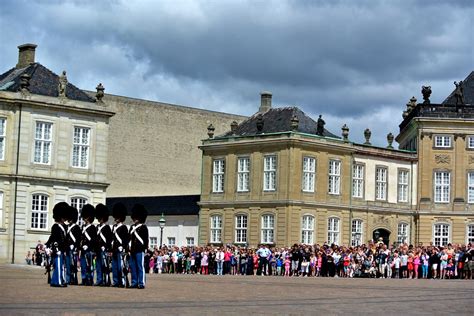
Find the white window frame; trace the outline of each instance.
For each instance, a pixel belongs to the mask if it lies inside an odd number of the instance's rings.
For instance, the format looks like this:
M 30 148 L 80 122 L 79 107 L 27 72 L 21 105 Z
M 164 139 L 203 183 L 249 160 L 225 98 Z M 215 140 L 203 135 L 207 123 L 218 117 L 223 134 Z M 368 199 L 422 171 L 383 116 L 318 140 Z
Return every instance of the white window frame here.
M 377 166 L 376 169 L 376 182 L 375 199 L 378 200 L 386 201 L 387 200 L 388 176 L 388 168 L 384 166 Z
M 86 169 L 89 167 L 90 142 L 91 136 L 91 128 L 87 127 L 79 126 L 73 126 L 73 137 L 72 156 L 71 163 L 72 167 Z
M 5 160 L 6 139 L 6 134 L 7 122 L 6 118 L 2 117 L 0 117 L 0 160 Z
M 449 203 L 450 201 L 450 186 L 451 172 L 447 171 L 435 171 L 434 174 L 434 202 L 437 203 Z
M 435 223 L 433 226 L 433 244 L 438 247 L 441 246 L 446 246 L 449 242 L 450 244 L 451 226 L 449 223 L 441 222 L 439 223 Z M 439 226 L 439 229 L 437 229 L 437 226 Z
M 167 237 L 168 248 L 169 247 L 177 246 L 176 245 L 176 237 Z M 172 241 L 174 242 L 171 242 Z
M 315 189 L 316 164 L 316 159 L 313 157 L 303 157 L 303 162 L 302 171 L 303 175 L 302 180 L 302 191 L 304 192 L 308 192 L 313 193 Z
M 363 235 L 363 220 L 359 219 L 353 219 L 351 225 L 351 246 L 353 246 L 353 247 L 362 245 Z M 356 234 L 359 234 L 360 238 L 357 238 Z
M 210 243 L 222 243 L 222 216 L 220 215 L 212 215 L 210 218 Z
M 238 159 L 237 170 L 237 192 L 249 192 L 250 170 L 250 158 L 248 157 L 239 157 Z
M 473 223 L 466 225 L 466 244 L 473 243 L 474 245 L 474 223 Z
M 195 246 L 195 238 L 193 237 L 186 237 L 186 246 L 189 247 Z
M 301 219 L 301 240 L 302 244 L 305 244 L 310 245 L 314 244 L 314 226 L 315 217 L 312 215 L 303 215 Z
M 445 135 L 435 135 L 434 140 L 434 146 L 437 148 L 451 148 L 452 144 L 451 136 Z
M 275 191 L 276 189 L 276 183 L 277 161 L 277 156 L 275 155 L 267 155 L 265 156 L 264 157 L 264 173 L 263 190 L 266 191 Z
M 82 196 L 73 196 L 69 198 L 70 202 L 70 205 L 75 208 L 78 212 L 78 219 L 77 223 L 79 226 L 83 226 L 84 224 L 84 220 L 81 215 L 82 209 L 84 205 L 88 203 L 88 199 Z
M 248 216 L 244 214 L 237 214 L 235 217 L 235 243 L 238 244 L 246 244 L 248 239 L 247 240 L 248 228 Z
M 328 244 L 330 245 L 332 244 L 339 245 L 340 241 L 340 219 L 337 217 L 329 217 L 327 222 L 328 224 Z
M 273 244 L 274 242 L 274 238 L 275 216 L 272 214 L 265 214 L 261 216 L 261 243 L 264 244 Z
M 467 139 L 467 148 L 470 149 L 474 149 L 474 136 L 468 136 Z
M 409 195 L 409 188 L 410 174 L 408 170 L 406 170 L 402 169 L 398 171 L 398 202 L 408 202 L 409 200 L 408 193 Z
M 365 165 L 363 164 L 357 163 L 353 165 L 352 191 L 353 197 L 356 198 L 363 198 L 364 196 L 364 185 L 365 169 Z
M 467 195 L 468 199 L 467 199 L 470 204 L 474 203 L 474 171 L 470 171 L 469 173 L 468 171 L 468 176 L 467 183 L 468 181 L 467 190 Z
M 50 165 L 51 163 L 52 144 L 53 136 L 53 123 L 49 122 L 41 121 L 35 121 L 34 143 L 33 162 L 36 164 Z M 46 132 L 49 128 L 49 134 Z
M 397 242 L 399 245 L 402 244 L 409 243 L 410 241 L 410 237 L 409 224 L 405 222 L 399 222 L 397 226 Z
M 150 237 L 149 240 L 149 246 L 151 249 L 155 249 L 156 246 L 157 248 L 158 237 Z
M 341 165 L 341 161 L 332 159 L 330 161 L 329 159 L 328 182 L 328 192 L 329 194 L 338 195 L 340 194 L 340 187 Z
M 215 193 L 223 193 L 224 191 L 225 169 L 225 159 L 214 159 L 212 164 L 213 168 L 213 181 L 212 192 Z
M 45 194 L 41 193 L 34 193 L 31 197 L 31 208 L 30 228 L 33 230 L 48 230 L 48 218 L 49 200 L 49 196 Z

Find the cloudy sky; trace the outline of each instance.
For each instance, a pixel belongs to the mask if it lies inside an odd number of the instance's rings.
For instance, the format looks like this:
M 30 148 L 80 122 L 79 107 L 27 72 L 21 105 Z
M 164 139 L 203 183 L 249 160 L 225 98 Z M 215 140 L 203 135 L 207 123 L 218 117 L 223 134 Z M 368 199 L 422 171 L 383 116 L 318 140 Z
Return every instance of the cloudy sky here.
M 283 1 L 218 1 L 130 1 L 126 0 L 96 1 L 60 1 L 2 0 L 0 13 L 0 72 L 13 68 L 17 61 L 17 45 L 29 42 L 38 44 L 36 60 L 57 73 L 66 69 L 69 81 L 81 88 L 92 90 L 101 81 L 109 93 L 238 114 L 251 115 L 259 108 L 259 91 L 272 90 L 274 106 L 296 105 L 314 118 L 322 114 L 328 129 L 337 135 L 345 122 L 351 128 L 351 140 L 362 141 L 365 127 L 372 129 L 373 142 L 384 147 L 388 131 L 397 134 L 402 112 L 411 95 L 421 100 L 421 85 L 432 85 L 431 102 L 442 102 L 454 88 L 453 81 L 463 80 L 474 68 L 474 1 L 348 1 L 313 1 L 305 0 Z

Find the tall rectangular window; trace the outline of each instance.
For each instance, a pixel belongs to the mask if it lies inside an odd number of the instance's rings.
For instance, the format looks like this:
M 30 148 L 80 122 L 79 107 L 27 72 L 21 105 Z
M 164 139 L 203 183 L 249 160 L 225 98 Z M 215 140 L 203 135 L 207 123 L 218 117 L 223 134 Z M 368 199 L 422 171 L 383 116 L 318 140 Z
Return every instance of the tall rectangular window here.
M 451 146 L 451 137 L 449 136 L 435 136 L 434 143 L 436 148 L 450 148 Z
M 404 244 L 409 242 L 409 238 L 408 224 L 406 223 L 400 223 L 398 224 L 397 235 L 397 240 L 398 244 Z
M 353 197 L 359 198 L 363 198 L 364 194 L 364 165 L 360 164 L 355 164 L 353 167 L 353 178 L 352 182 Z
M 5 147 L 6 139 L 6 119 L 4 118 L 0 118 L 0 160 L 4 160 L 5 158 L 5 151 L 6 145 Z
M 157 248 L 157 244 L 158 238 L 156 237 L 150 237 L 149 240 L 149 242 L 150 240 L 149 245 L 151 249 L 155 249 L 156 246 Z
M 303 191 L 306 192 L 314 192 L 315 175 L 316 167 L 316 162 L 315 158 L 309 157 L 303 157 Z
M 341 162 L 337 160 L 330 160 L 329 163 L 329 185 L 328 190 L 329 194 L 336 194 L 336 195 L 340 194 L 340 184 L 341 166 Z
M 468 203 L 474 203 L 474 172 L 469 172 L 468 175 Z
M 264 159 L 264 191 L 272 191 L 276 190 L 276 169 L 277 163 L 276 161 L 277 157 L 272 155 L 273 156 L 265 156 Z
M 224 178 L 225 164 L 224 159 L 217 159 L 213 161 L 213 192 L 216 193 L 220 193 L 224 192 Z
M 357 219 L 352 221 L 351 234 L 351 246 L 360 246 L 362 243 L 362 235 L 363 231 L 362 226 L 363 223 L 362 220 Z
M 470 149 L 474 149 L 474 136 L 468 136 L 467 141 L 467 147 Z
M 80 127 L 74 127 L 73 143 L 72 164 L 73 167 L 84 168 L 88 168 L 89 159 L 90 137 L 90 128 Z
M 467 228 L 467 237 L 466 242 L 467 244 L 472 243 L 474 243 L 474 225 L 468 225 Z
M 186 244 L 189 248 L 190 247 L 195 245 L 194 238 L 195 237 L 186 237 Z
M 264 243 L 270 244 L 274 243 L 274 216 L 272 215 L 263 215 L 261 219 L 262 219 L 261 232 L 261 242 Z
M 239 158 L 238 160 L 237 181 L 237 191 L 240 192 L 248 192 L 249 190 L 249 186 L 250 164 L 250 160 L 247 156 L 246 158 Z
M 435 224 L 434 227 L 434 245 L 438 247 L 442 246 L 446 246 L 449 242 L 450 236 L 449 228 L 449 224 L 439 223 L 441 224 Z
M 78 220 L 77 224 L 80 226 L 84 225 L 84 221 L 81 215 L 82 209 L 85 204 L 87 204 L 87 199 L 80 197 L 72 197 L 70 200 L 70 205 L 75 208 L 78 212 Z
M 176 245 L 176 241 L 175 237 L 169 237 L 167 238 L 168 242 L 168 247 L 171 247 Z
M 47 229 L 48 206 L 48 196 L 40 194 L 34 194 L 32 196 L 31 219 L 31 229 Z
M 408 202 L 408 196 L 409 176 L 409 172 L 406 170 L 399 170 L 398 177 L 398 201 L 401 202 Z
M 247 241 L 247 216 L 245 215 L 237 215 L 235 218 L 235 243 L 246 243 Z
M 302 237 L 301 239 L 303 244 L 309 244 L 307 245 L 313 244 L 314 240 L 314 216 L 308 215 L 306 215 L 302 217 Z
M 40 122 L 36 122 L 35 135 L 35 140 L 34 161 L 35 163 L 46 164 L 50 164 L 51 151 L 52 141 L 52 124 L 45 122 Z
M 340 227 L 339 229 L 340 222 L 338 218 L 332 217 L 328 219 L 328 242 L 330 245 L 333 244 L 339 245 L 339 241 Z
M 215 216 L 211 216 L 211 220 L 210 233 L 211 234 L 210 238 L 210 242 L 213 243 L 220 243 L 222 242 L 221 238 L 222 232 L 222 217 L 219 215 L 213 215 Z
M 450 199 L 450 172 L 444 171 L 440 172 L 435 172 L 434 181 L 435 179 L 434 198 L 435 202 L 438 203 L 449 203 Z
M 377 167 L 376 170 L 376 200 L 386 200 L 387 198 L 387 168 L 383 167 Z

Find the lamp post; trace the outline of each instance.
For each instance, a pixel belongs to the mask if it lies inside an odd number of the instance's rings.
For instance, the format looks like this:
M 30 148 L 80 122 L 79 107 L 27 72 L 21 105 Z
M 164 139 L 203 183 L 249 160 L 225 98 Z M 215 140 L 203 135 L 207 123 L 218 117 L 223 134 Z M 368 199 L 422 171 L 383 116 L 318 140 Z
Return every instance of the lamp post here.
M 160 235 L 160 250 L 163 244 L 163 228 L 165 227 L 166 221 L 164 217 L 164 216 L 163 212 L 160 219 L 159 218 Z

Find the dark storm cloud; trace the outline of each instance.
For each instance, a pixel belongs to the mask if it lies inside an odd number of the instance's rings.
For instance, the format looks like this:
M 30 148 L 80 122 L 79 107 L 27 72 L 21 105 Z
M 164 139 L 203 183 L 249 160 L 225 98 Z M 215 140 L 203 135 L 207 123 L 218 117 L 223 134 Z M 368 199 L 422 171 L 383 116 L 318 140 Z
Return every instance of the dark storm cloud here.
M 473 6 L 471 1 L 203 1 L 73 1 L 5 1 L 0 12 L 0 27 L 10 30 L 2 35 L 0 66 L 4 71 L 16 63 L 16 45 L 29 41 L 39 44 L 37 56 L 39 61 L 57 72 L 65 68 L 71 81 L 83 88 L 92 89 L 98 81 L 104 82 L 107 92 L 249 115 L 257 109 L 259 90 L 272 90 L 277 105 L 298 105 L 310 115 L 322 114 L 329 116 L 328 125 L 336 134 L 343 122 L 350 122 L 358 133 L 368 126 L 379 132 L 373 135 L 382 144 L 388 129 L 395 133 L 405 103 L 413 95 L 419 97 L 421 84 L 431 84 L 433 88 L 433 102 L 440 102 L 452 91 L 452 81 L 462 79 L 473 69 Z M 377 122 L 369 121 L 376 115 Z

